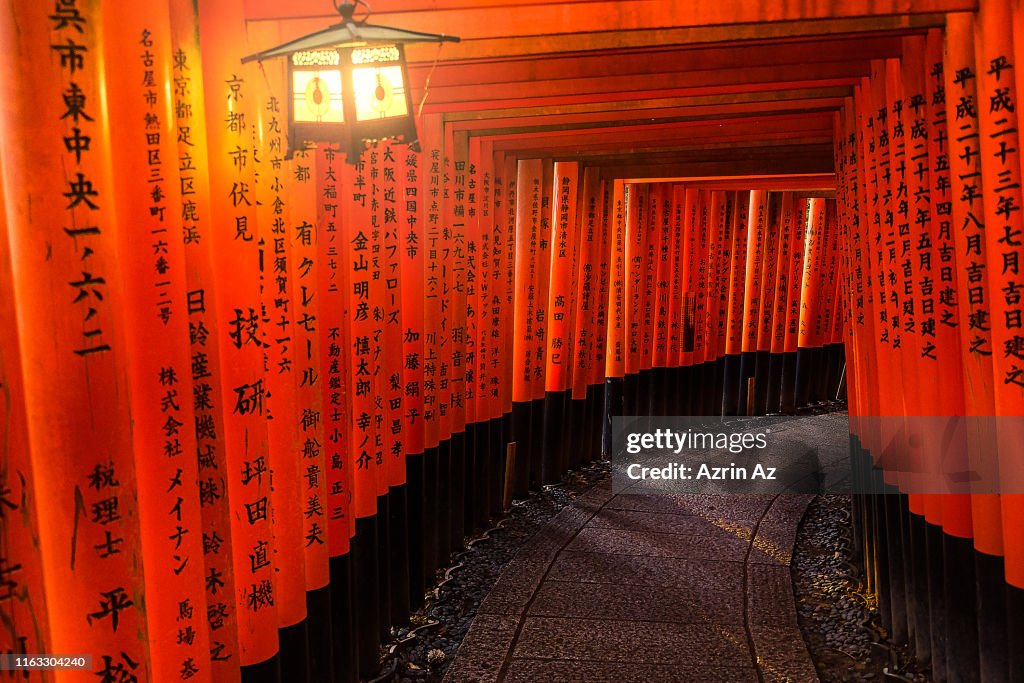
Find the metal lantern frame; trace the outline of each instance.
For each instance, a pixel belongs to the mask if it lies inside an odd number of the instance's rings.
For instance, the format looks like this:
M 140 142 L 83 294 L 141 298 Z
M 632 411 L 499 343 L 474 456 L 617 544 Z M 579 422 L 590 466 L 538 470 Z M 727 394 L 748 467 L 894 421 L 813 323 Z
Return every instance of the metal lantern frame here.
M 364 141 L 393 137 L 413 146 L 418 140 L 410 86 L 405 60 L 405 44 L 419 42 L 460 42 L 457 36 L 426 33 L 369 24 L 365 17 L 358 21 L 353 19 L 355 4 L 346 2 L 335 6 L 342 18 L 340 23 L 244 58 L 243 63 L 283 57 L 287 58 L 288 98 L 288 159 L 297 150 L 305 148 L 309 143 L 324 142 L 338 144 L 349 163 L 355 163 L 363 148 Z M 405 114 L 383 118 L 358 118 L 354 74 L 357 68 L 400 68 L 405 106 Z M 295 74 L 312 71 L 324 72 L 333 70 L 340 72 L 342 121 L 295 121 Z M 338 65 L 296 64 L 295 54 L 337 53 Z

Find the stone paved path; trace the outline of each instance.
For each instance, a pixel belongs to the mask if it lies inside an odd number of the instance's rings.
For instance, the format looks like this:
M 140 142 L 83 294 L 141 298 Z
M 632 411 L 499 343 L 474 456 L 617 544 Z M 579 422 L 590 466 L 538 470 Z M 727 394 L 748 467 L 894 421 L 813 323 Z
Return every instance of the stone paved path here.
M 575 683 L 760 682 L 818 680 L 797 625 L 789 565 L 799 521 L 812 497 L 803 495 L 613 495 L 605 488 L 594 488 L 556 516 L 515 557 L 485 599 L 445 678 L 446 683 L 516 682 Z

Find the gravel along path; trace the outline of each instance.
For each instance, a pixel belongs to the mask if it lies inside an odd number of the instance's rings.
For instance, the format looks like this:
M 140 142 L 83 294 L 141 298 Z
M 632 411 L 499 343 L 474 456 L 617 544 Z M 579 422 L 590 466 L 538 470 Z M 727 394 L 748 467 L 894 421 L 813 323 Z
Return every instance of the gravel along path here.
M 843 495 L 817 496 L 808 507 L 799 529 L 791 567 L 799 623 L 822 683 L 845 681 L 902 681 L 923 682 L 931 680 L 910 657 L 905 648 L 892 648 L 881 625 L 875 598 L 862 590 L 861 573 L 852 554 L 851 497 Z
M 557 513 L 594 485 L 611 481 L 609 464 L 598 462 L 570 473 L 567 482 L 550 486 L 524 500 L 514 502 L 512 510 L 496 526 L 478 538 L 467 539 L 468 549 L 452 557 L 454 564 L 438 573 L 439 582 L 425 608 L 412 615 L 412 626 L 396 630 L 382 669 L 389 673 L 385 679 L 409 683 L 433 683 L 441 680 L 483 600 L 493 587 L 498 577 L 520 548 Z

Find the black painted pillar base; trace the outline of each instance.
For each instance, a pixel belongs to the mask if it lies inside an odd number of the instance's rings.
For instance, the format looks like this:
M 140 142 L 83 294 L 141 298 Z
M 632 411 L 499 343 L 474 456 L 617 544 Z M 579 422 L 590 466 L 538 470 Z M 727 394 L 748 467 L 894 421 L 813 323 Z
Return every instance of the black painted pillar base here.
M 531 403 L 530 431 L 529 435 L 530 445 L 530 454 L 529 489 L 534 490 L 539 488 L 542 472 L 542 465 L 544 457 L 544 426 L 545 398 L 541 397 L 534 399 Z
M 701 408 L 701 414 L 707 416 L 717 416 L 718 412 L 715 403 L 715 376 L 716 374 L 714 361 L 705 361 L 702 365 Z
M 462 500 L 463 527 L 464 535 L 470 537 L 477 533 L 477 509 L 480 492 L 480 482 L 485 481 L 481 476 L 481 464 L 478 460 L 476 448 L 477 433 L 481 424 L 466 422 L 463 434 L 463 451 L 465 476 Z
M 627 374 L 622 379 L 622 415 L 629 416 L 634 416 L 638 414 L 636 409 L 639 384 L 639 375 L 635 374 Z
M 1007 635 L 1009 659 L 1009 675 L 1008 680 L 1014 683 L 1024 682 L 1024 590 L 1012 585 L 1006 584 L 1007 622 Z
M 570 395 L 568 391 L 546 392 L 543 404 L 543 452 L 540 465 L 540 482 L 544 485 L 557 483 L 561 480 L 563 473 L 563 440 L 568 422 L 567 412 Z
M 334 636 L 335 628 L 332 623 L 333 595 L 334 590 L 350 591 L 348 582 L 334 586 L 330 573 L 327 586 L 306 592 L 308 660 L 309 682 L 343 680 L 336 677 L 334 663 L 335 651 Z M 347 646 L 339 645 L 337 651 L 345 650 L 344 655 L 354 660 L 353 654 L 346 650 Z M 288 671 L 285 665 L 282 670 Z
M 474 505 L 472 516 L 473 521 L 472 530 L 475 535 L 486 529 L 490 514 L 490 502 L 492 474 L 491 470 L 493 465 L 490 444 L 491 433 L 497 423 L 493 418 L 473 425 L 472 440 L 467 440 L 467 448 L 471 448 L 474 454 L 476 466 L 477 478 L 472 481 L 471 485 L 475 492 L 473 497 Z
M 411 611 L 415 611 L 424 605 L 425 582 L 424 559 L 424 542 L 423 525 L 425 497 L 424 490 L 424 453 L 406 455 L 407 493 L 406 498 L 408 541 L 409 607 Z
M 352 540 L 351 548 L 353 583 L 353 607 L 357 645 L 358 670 L 360 677 L 366 678 L 375 676 L 380 669 L 379 653 L 381 628 L 380 623 L 381 607 L 379 581 L 380 574 L 377 554 L 378 544 L 378 527 L 376 515 L 356 519 L 356 533 Z
M 591 449 L 589 455 L 589 462 L 602 460 L 603 442 L 605 398 L 604 381 L 599 384 L 595 384 L 588 387 L 588 401 L 589 407 L 588 411 L 591 431 Z
M 241 667 L 241 679 L 242 683 L 280 683 L 281 679 L 280 672 L 280 657 L 278 653 L 262 662 Z
M 740 414 L 739 409 L 740 393 L 739 395 L 740 384 L 741 356 L 737 354 L 728 354 L 723 359 L 724 366 L 722 410 L 723 416 L 736 416 Z
M 654 384 L 653 371 L 650 369 L 639 371 L 638 378 L 635 414 L 639 416 L 650 416 L 652 413 L 652 399 L 654 388 Z
M 908 596 L 910 621 L 912 625 L 912 644 L 918 662 L 927 662 L 931 660 L 931 610 L 928 579 L 930 558 L 927 553 L 926 534 L 926 523 L 923 516 L 907 512 L 905 516 L 909 538 L 910 561 L 912 581 L 908 587 Z
M 307 620 L 303 619 L 296 624 L 278 629 L 279 647 L 278 655 L 280 670 L 288 673 L 287 682 L 295 681 L 299 683 L 311 682 L 309 666 L 309 659 L 310 651 L 307 630 L 308 626 Z
M 930 639 L 929 648 L 933 683 L 946 683 L 948 678 L 946 670 L 946 626 L 947 616 L 943 583 L 944 563 L 942 540 L 943 531 L 940 526 L 925 522 L 924 526 L 927 563 L 926 568 L 930 631 Z
M 492 475 L 491 518 L 496 519 L 504 513 L 504 494 L 506 475 L 508 445 L 513 439 L 513 413 L 510 411 L 503 414 L 499 421 L 499 426 L 496 434 L 492 436 L 492 454 L 494 467 Z
M 750 386 L 750 379 L 755 378 L 756 368 L 756 352 L 745 352 L 740 354 L 739 360 L 738 405 L 738 415 L 750 415 L 750 399 L 749 392 Z
M 904 551 L 908 545 L 903 536 L 901 521 L 903 507 L 900 494 L 887 494 L 883 496 L 884 520 L 888 542 L 888 588 L 890 599 L 891 620 L 892 626 L 890 632 L 894 643 L 908 643 L 910 633 L 908 623 L 907 606 L 906 566 L 907 560 Z
M 684 416 L 689 416 L 694 414 L 694 408 L 692 398 L 692 385 L 694 381 L 692 366 L 682 366 L 678 368 L 679 374 L 679 381 L 675 389 L 678 396 L 678 408 L 677 415 Z
M 464 518 L 466 479 L 465 431 L 460 431 L 452 434 L 450 439 L 451 447 L 451 477 L 452 481 L 451 494 L 451 503 L 449 519 L 450 530 L 449 545 L 449 553 L 456 552 L 462 548 L 464 544 L 465 529 Z
M 525 402 L 513 402 L 511 416 L 512 439 L 515 443 L 515 454 L 513 496 L 520 498 L 528 496 L 530 477 L 530 421 L 531 403 Z
M 602 422 L 602 458 L 611 460 L 612 456 L 612 417 L 623 415 L 623 404 L 624 382 L 623 378 L 609 377 L 605 381 L 605 391 L 604 412 Z
M 453 503 L 452 448 L 452 442 L 450 437 L 438 443 L 438 467 L 437 480 L 438 488 L 437 527 L 437 543 L 436 558 L 439 568 L 447 566 L 452 544 L 452 525 L 451 520 Z
M 587 424 L 587 404 L 585 399 L 574 399 L 570 397 L 567 403 L 566 418 L 562 431 L 562 454 L 561 469 L 564 476 L 570 469 L 574 469 L 582 465 L 589 450 L 590 435 Z
M 391 563 L 390 550 L 390 539 L 391 535 L 390 522 L 390 495 L 386 493 L 377 497 L 377 559 L 379 575 L 379 620 L 380 637 L 382 642 L 387 641 L 390 636 L 391 584 L 388 569 Z
M 389 557 L 390 595 L 390 625 L 397 626 L 408 624 L 410 612 L 410 580 L 409 543 L 408 484 L 390 487 L 389 495 L 390 501 L 389 509 L 390 517 L 389 521 L 390 541 Z
M 812 348 L 799 348 L 797 354 L 795 380 L 795 404 L 797 409 L 808 406 L 811 400 L 813 380 L 817 372 L 816 355 Z
M 440 565 L 438 553 L 439 542 L 438 537 L 439 524 L 438 519 L 439 502 L 438 479 L 438 472 L 440 456 L 438 446 L 425 448 L 423 456 L 423 514 L 419 526 L 422 535 L 423 557 L 423 571 L 422 584 L 425 590 L 435 583 L 435 574 Z
M 796 396 L 797 352 L 787 352 L 782 355 L 781 384 L 780 392 L 781 396 L 780 407 L 781 412 L 788 415 L 796 412 L 797 407 Z
M 682 391 L 684 384 L 684 376 L 683 367 L 672 367 L 667 369 L 667 384 L 665 388 L 666 416 L 677 416 L 684 415 L 684 401 Z
M 981 672 L 979 680 L 985 683 L 995 683 L 995 681 L 1009 681 L 1009 652 L 1007 612 L 1009 605 L 1003 558 L 975 552 L 975 568 L 977 592 L 977 620 L 979 657 Z
M 725 376 L 725 365 L 726 361 L 725 357 L 720 357 L 713 362 L 713 364 L 712 410 L 711 414 L 720 418 L 723 414 L 723 404 Z
M 754 388 L 754 415 L 763 415 L 767 413 L 768 395 L 769 369 L 771 357 L 770 351 L 760 350 L 755 353 L 755 371 L 754 375 L 755 379 Z
M 942 538 L 942 588 L 946 609 L 946 617 L 944 625 L 945 651 L 945 674 L 947 683 L 966 683 L 980 680 L 980 672 L 978 634 L 977 590 L 975 566 L 975 553 L 971 539 L 958 538 L 943 533 Z
M 660 417 L 665 415 L 666 403 L 666 389 L 668 385 L 667 378 L 667 368 L 663 367 L 656 367 L 652 369 L 652 375 L 649 414 L 653 417 Z
M 766 413 L 782 413 L 782 384 L 784 355 L 780 353 L 771 353 L 769 358 L 767 390 Z
M 689 409 L 688 415 L 703 415 L 703 401 L 701 391 L 704 380 L 703 377 L 703 364 L 689 365 L 689 379 L 687 392 L 688 396 L 687 400 Z
M 358 636 L 356 630 L 355 615 L 358 605 L 354 598 L 352 555 L 351 551 L 347 554 L 330 558 L 330 615 L 331 625 L 330 634 L 333 670 L 333 678 L 329 679 L 336 683 L 355 683 L 359 680 L 358 661 Z M 314 652 L 314 659 L 318 656 Z

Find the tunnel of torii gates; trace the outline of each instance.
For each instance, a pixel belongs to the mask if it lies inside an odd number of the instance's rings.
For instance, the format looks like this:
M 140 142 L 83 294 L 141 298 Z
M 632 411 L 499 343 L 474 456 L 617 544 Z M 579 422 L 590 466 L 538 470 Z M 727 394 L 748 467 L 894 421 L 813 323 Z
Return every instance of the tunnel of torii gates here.
M 241 57 L 326 25 L 335 9 L 323 0 L 47 0 L 13 0 L 0 9 L 0 41 L 11 64 L 0 73 L 0 338 L 2 422 L 0 604 L 3 653 L 91 653 L 95 671 L 57 674 L 56 680 L 349 681 L 378 671 L 380 643 L 422 603 L 438 567 L 517 498 L 587 462 L 607 457 L 610 415 L 735 415 L 796 412 L 817 402 L 848 398 L 855 465 L 885 479 L 891 494 L 854 497 L 859 556 L 893 642 L 909 644 L 940 680 L 1021 680 L 1024 670 L 1024 499 L 1015 494 L 909 494 L 877 464 L 878 446 L 859 420 L 870 415 L 1012 415 L 1024 412 L 1021 318 L 1021 162 L 1017 89 L 1024 86 L 1024 10 L 1008 0 L 861 0 L 795 3 L 778 0 L 519 0 L 374 1 L 373 18 L 389 25 L 462 36 L 462 43 L 407 47 L 419 145 L 377 140 L 354 159 L 323 143 L 286 157 L 283 61 L 241 64 Z M 1003 436 L 971 455 L 1012 473 L 1021 467 L 1020 443 Z

